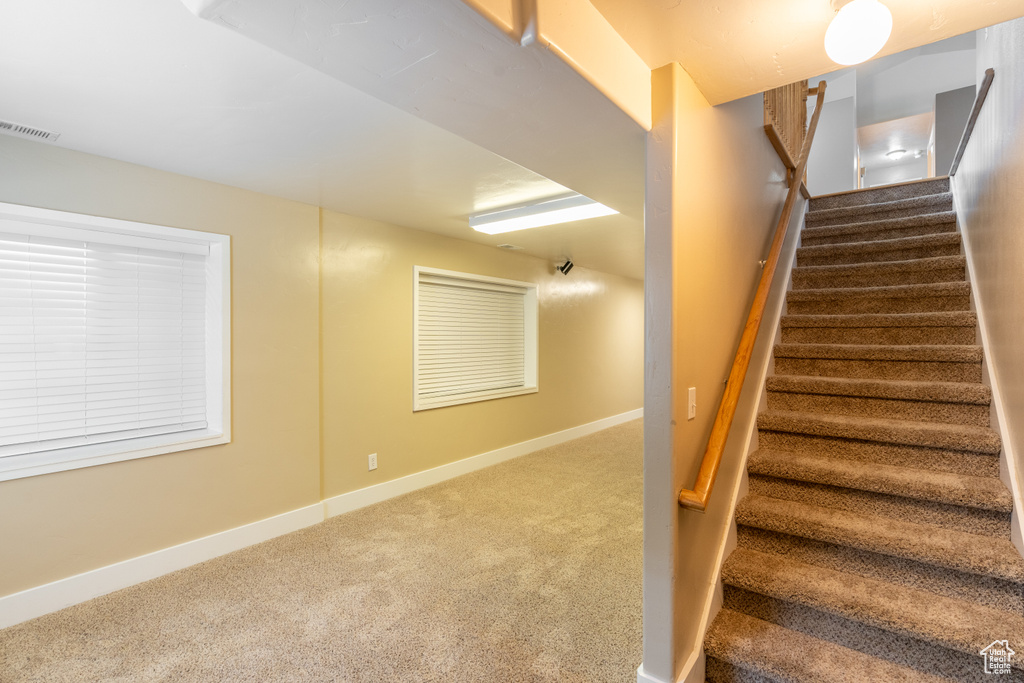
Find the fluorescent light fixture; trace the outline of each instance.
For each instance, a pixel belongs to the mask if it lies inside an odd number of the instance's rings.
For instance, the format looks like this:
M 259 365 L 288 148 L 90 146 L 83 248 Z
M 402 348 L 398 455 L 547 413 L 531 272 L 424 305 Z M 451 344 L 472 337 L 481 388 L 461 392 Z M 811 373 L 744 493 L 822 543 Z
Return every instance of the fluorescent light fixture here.
M 899 161 L 906 153 L 906 149 L 895 149 L 886 153 L 886 156 L 890 159 L 894 161 Z
M 492 235 L 508 232 L 615 214 L 619 212 L 579 194 L 568 196 L 533 204 L 473 215 L 469 216 L 469 226 L 478 231 Z
M 824 41 L 826 53 L 834 61 L 843 65 L 853 65 L 866 61 L 874 56 L 884 47 L 892 32 L 893 22 L 890 10 L 878 0 L 853 0 L 842 5 L 826 32 Z M 834 7 L 843 0 L 833 0 Z

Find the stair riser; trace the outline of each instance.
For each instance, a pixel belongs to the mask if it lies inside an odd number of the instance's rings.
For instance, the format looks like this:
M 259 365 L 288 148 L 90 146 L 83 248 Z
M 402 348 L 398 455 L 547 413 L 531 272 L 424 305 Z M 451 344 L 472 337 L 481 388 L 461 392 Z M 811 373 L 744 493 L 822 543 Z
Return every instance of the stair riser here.
M 999 456 L 972 453 L 964 451 L 926 447 L 842 439 L 760 429 L 758 435 L 759 448 L 815 453 L 822 456 L 865 462 L 875 462 L 892 465 L 978 476 L 999 477 Z
M 983 426 L 990 425 L 989 406 L 948 402 L 917 401 L 913 400 L 827 395 L 804 393 L 768 391 L 768 409 L 801 412 L 814 412 L 826 414 L 884 418 Z
M 953 211 L 953 204 L 951 195 L 937 195 L 928 201 L 903 208 L 894 208 L 882 211 L 876 210 L 877 206 L 866 206 L 847 209 L 830 216 L 818 214 L 809 211 L 806 215 L 806 226 L 811 227 L 826 227 L 853 223 L 905 218 L 926 214 Z
M 937 179 L 901 185 L 878 188 L 814 198 L 810 200 L 809 211 L 814 211 L 867 205 L 933 195 L 937 195 L 949 193 L 950 185 L 948 178 Z
M 809 228 L 804 230 L 801 235 L 801 246 L 805 247 L 827 245 L 859 243 L 944 233 L 952 233 L 956 231 L 956 221 L 913 226 L 882 228 L 871 230 L 853 231 L 836 234 L 816 234 L 816 230 Z
M 782 679 L 774 677 L 770 677 L 728 663 L 713 657 L 707 657 L 705 664 L 705 683 L 777 683 Z
M 787 313 L 795 315 L 842 314 L 874 314 L 970 311 L 970 300 L 968 295 L 956 296 L 867 298 L 868 297 L 853 297 L 811 301 L 787 301 Z
M 871 360 L 858 360 L 775 357 L 775 370 L 777 374 L 864 379 L 964 382 L 981 383 L 981 362 L 963 363 L 945 362 Z
M 856 420 L 828 420 L 821 416 L 811 415 L 794 419 L 784 414 L 770 413 L 760 413 L 757 419 L 758 430 L 817 435 L 829 438 L 897 444 L 966 451 L 991 455 L 997 455 L 1002 447 L 998 436 L 993 430 L 962 426 L 924 425 L 908 428 L 902 423 L 890 421 L 879 424 L 865 424 Z
M 973 601 L 985 606 L 1015 614 L 1024 613 L 1024 586 L 1008 581 L 958 571 L 863 550 L 741 525 L 737 527 L 737 546 L 824 568 L 849 573 L 868 578 L 882 580 L 913 589 L 929 591 L 950 598 Z
M 961 266 L 926 270 L 903 269 L 894 264 L 882 272 L 867 274 L 848 273 L 841 270 L 805 271 L 794 269 L 792 279 L 793 289 L 818 289 L 907 285 L 965 281 L 965 268 Z
M 838 246 L 818 252 L 803 252 L 798 250 L 796 263 L 797 267 L 844 265 L 900 261 L 960 255 L 960 244 L 940 244 L 927 246 L 916 246 L 888 249 L 844 249 Z
M 976 329 L 972 327 L 800 327 L 789 327 L 784 325 L 781 332 L 782 343 L 814 344 L 873 345 L 972 345 L 976 343 Z
M 724 607 L 738 611 L 858 651 L 930 674 L 957 681 L 982 683 L 986 681 L 981 657 L 901 634 L 806 606 L 774 598 L 728 584 L 724 588 Z M 1018 681 L 1019 672 L 1014 669 L 1014 674 L 1003 677 L 1008 681 Z
M 749 478 L 749 489 L 752 494 L 853 512 L 936 526 L 962 532 L 995 537 L 1008 537 L 1010 533 L 1010 514 L 959 506 L 936 503 L 877 493 L 751 474 Z

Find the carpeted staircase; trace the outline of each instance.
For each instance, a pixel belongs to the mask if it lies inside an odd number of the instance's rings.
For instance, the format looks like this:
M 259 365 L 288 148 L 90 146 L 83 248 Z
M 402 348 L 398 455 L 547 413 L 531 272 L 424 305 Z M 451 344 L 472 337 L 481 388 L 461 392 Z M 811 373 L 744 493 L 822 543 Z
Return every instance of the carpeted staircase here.
M 723 566 L 724 605 L 705 637 L 706 681 L 1024 681 L 1024 562 L 1010 541 L 1011 495 L 999 478 L 1000 438 L 989 426 L 990 390 L 981 383 L 982 356 L 947 178 L 812 199 L 781 324 L 781 343 L 775 347 L 775 375 L 767 379 L 767 410 L 758 417 L 758 450 L 748 459 L 749 491 L 737 506 L 738 545 Z M 985 675 L 980 651 L 997 639 L 1020 651 L 1009 675 Z

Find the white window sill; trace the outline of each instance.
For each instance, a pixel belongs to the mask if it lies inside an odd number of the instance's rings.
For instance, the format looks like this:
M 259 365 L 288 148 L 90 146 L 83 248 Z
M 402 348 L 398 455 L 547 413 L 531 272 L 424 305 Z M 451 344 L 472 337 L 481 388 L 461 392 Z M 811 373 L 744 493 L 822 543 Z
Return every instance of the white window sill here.
M 186 432 L 158 435 L 105 443 L 10 456 L 0 458 L 0 481 L 4 481 L 112 463 L 221 444 L 230 442 L 230 436 L 223 431 L 205 429 Z
M 431 409 L 489 400 L 529 394 L 538 392 L 538 387 L 522 387 L 504 390 L 480 392 L 458 396 L 429 399 L 420 398 L 415 401 L 414 412 Z

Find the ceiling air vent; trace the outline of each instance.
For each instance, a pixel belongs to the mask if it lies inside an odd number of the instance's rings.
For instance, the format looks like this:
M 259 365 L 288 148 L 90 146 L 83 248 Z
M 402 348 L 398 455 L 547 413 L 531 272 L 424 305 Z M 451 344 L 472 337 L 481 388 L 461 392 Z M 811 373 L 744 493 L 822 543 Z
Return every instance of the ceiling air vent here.
M 522 250 L 523 247 L 518 246 L 506 243 L 504 244 L 500 244 L 496 246 L 501 249 L 512 250 Z
M 18 137 L 37 140 L 43 140 L 51 142 L 56 141 L 61 134 L 3 120 L 0 120 L 0 133 L 6 134 Z

